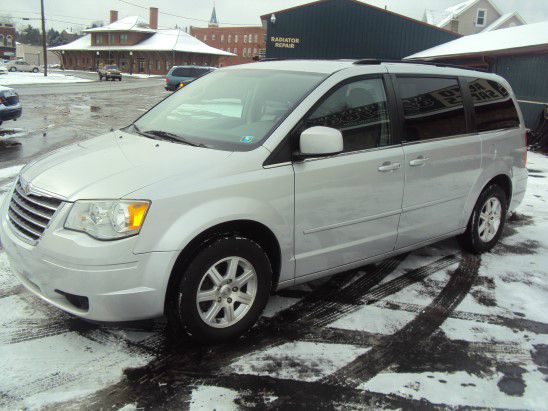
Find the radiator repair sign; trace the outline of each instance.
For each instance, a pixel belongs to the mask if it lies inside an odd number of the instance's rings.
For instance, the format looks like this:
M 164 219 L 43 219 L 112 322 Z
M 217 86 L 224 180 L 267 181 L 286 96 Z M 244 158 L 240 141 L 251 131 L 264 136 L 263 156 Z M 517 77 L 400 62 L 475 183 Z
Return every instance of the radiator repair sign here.
M 300 38 L 290 37 L 283 37 L 271 36 L 270 38 L 270 42 L 272 43 L 274 47 L 279 48 L 289 48 L 293 49 L 297 47 L 300 43 Z

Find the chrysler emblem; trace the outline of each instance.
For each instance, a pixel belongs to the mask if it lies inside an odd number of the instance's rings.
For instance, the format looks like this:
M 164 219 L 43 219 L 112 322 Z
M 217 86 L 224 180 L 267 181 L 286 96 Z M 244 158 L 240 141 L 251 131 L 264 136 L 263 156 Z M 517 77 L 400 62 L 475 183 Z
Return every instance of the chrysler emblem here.
M 27 195 L 30 193 L 31 189 L 30 183 L 29 183 L 25 181 L 21 178 L 20 181 L 21 187 L 24 193 Z

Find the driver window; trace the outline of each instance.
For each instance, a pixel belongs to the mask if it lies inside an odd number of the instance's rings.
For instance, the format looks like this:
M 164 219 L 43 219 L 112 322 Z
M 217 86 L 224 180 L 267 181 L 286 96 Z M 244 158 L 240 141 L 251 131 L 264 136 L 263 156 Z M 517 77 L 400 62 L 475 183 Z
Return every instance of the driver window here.
M 350 152 L 386 146 L 390 144 L 391 138 L 390 121 L 388 113 L 388 104 L 382 79 L 367 79 L 346 84 L 340 87 L 328 97 L 321 104 L 304 122 L 305 129 L 314 126 L 323 126 L 335 128 L 341 131 L 343 135 L 343 152 Z

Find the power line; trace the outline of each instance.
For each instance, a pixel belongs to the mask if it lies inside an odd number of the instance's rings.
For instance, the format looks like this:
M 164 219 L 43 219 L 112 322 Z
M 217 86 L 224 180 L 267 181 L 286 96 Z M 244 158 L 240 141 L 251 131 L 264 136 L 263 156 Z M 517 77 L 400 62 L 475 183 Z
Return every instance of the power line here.
M 189 20 L 209 23 L 209 20 L 195 18 L 184 16 L 162 11 L 159 11 L 159 14 L 161 14 L 173 17 Z M 118 0 L 119 2 L 139 8 L 148 10 L 150 8 L 125 0 Z M 221 22 L 221 24 L 236 26 L 256 26 L 258 25 L 243 23 L 235 23 Z

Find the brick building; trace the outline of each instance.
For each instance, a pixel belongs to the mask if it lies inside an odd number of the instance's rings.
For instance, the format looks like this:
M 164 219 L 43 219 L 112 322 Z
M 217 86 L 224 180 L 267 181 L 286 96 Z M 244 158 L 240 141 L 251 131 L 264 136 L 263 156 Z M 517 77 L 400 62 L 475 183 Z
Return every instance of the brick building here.
M 15 58 L 16 52 L 16 35 L 15 28 L 14 24 L 8 23 L 4 23 L 0 22 L 0 59 L 6 59 Z
M 266 30 L 261 26 L 239 27 L 219 27 L 215 7 L 214 7 L 210 21 L 207 28 L 203 28 L 190 26 L 190 34 L 199 40 L 213 47 L 235 54 L 233 57 L 225 57 L 219 59 L 219 66 L 227 66 L 252 62 L 255 59 L 264 54 L 265 46 L 265 38 Z
M 101 65 L 116 64 L 123 72 L 157 74 L 166 74 L 173 65 L 190 65 L 219 66 L 219 57 L 232 56 L 228 52 L 214 48 L 202 42 L 180 29 L 158 29 L 158 9 L 150 6 L 150 17 L 148 22 L 139 17 L 133 16 L 118 20 L 118 12 L 112 9 L 110 13 L 110 25 L 85 30 L 86 34 L 82 37 L 65 45 L 54 47 L 49 49 L 59 55 L 63 66 L 68 69 L 95 69 Z

